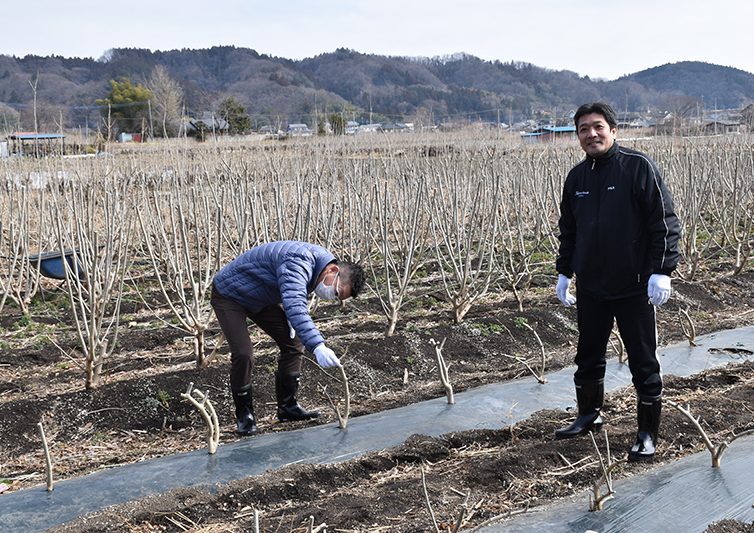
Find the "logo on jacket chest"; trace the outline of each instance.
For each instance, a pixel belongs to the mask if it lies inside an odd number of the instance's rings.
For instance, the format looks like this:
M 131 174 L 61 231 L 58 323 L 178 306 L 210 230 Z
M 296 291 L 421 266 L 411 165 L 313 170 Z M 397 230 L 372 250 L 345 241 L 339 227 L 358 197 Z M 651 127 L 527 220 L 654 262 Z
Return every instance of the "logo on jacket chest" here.
M 575 197 L 578 198 L 583 198 L 588 196 L 589 195 L 589 191 L 575 191 Z

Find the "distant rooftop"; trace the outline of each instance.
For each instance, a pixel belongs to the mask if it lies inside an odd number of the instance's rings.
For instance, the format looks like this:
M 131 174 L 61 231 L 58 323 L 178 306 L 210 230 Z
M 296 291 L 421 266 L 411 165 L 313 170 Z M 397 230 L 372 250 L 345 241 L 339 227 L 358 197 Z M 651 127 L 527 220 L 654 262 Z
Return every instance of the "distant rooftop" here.
M 561 133 L 570 132 L 575 132 L 576 130 L 575 126 L 570 125 L 568 126 L 546 126 L 539 129 L 545 132 Z
M 57 139 L 61 139 L 65 137 L 65 134 L 45 133 L 21 132 L 15 132 L 9 135 L 10 140 L 38 140 Z

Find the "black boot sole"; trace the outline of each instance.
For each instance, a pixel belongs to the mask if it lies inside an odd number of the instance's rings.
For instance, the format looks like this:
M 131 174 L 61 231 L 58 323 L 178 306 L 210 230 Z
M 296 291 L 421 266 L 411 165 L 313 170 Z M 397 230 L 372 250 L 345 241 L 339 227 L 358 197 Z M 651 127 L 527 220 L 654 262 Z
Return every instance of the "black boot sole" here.
M 628 462 L 654 462 L 655 454 L 649 455 L 632 454 L 630 451 L 627 458 Z
M 255 435 L 258 431 L 258 430 L 255 426 L 253 429 L 245 430 L 241 430 L 237 428 L 236 427 L 235 433 L 240 436 L 251 436 Z
M 591 431 L 596 433 L 602 429 L 602 424 L 592 424 L 581 431 L 576 433 L 564 433 L 566 434 L 555 432 L 555 440 L 564 440 L 568 439 L 575 438 L 586 435 Z
M 313 415 L 315 416 L 301 417 L 278 417 L 278 421 L 281 422 L 291 422 L 302 421 L 313 420 L 319 418 L 319 415 Z

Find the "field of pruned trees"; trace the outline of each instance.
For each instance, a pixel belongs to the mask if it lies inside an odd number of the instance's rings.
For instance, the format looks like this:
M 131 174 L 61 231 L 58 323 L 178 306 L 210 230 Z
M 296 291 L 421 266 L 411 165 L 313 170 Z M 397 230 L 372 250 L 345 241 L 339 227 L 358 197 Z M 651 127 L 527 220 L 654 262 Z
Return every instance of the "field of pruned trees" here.
M 213 318 L 207 299 L 214 273 L 223 264 L 250 247 L 263 242 L 287 239 L 311 241 L 332 249 L 337 256 L 363 263 L 370 273 L 370 287 L 382 307 L 385 335 L 393 335 L 404 307 L 429 282 L 440 285 L 452 321 L 459 324 L 480 298 L 491 292 L 511 294 L 522 311 L 534 279 L 552 277 L 557 244 L 558 206 L 564 173 L 583 156 L 575 144 L 518 145 L 514 141 L 460 134 L 449 136 L 339 139 L 247 147 L 220 144 L 152 146 L 112 157 L 84 159 L 15 159 L 4 162 L 0 247 L 2 259 L 0 312 L 8 305 L 30 316 L 32 302 L 45 284 L 39 273 L 40 252 L 68 252 L 67 276 L 62 288 L 66 292 L 86 369 L 86 387 L 96 386 L 104 360 L 117 348 L 121 298 L 128 282 L 145 277 L 156 281 L 173 322 L 194 339 L 193 348 L 197 365 L 204 366 L 208 357 L 205 334 Z M 683 225 L 681 278 L 691 282 L 711 271 L 738 274 L 750 265 L 754 240 L 754 151 L 750 138 L 741 136 L 706 139 L 653 139 L 629 143 L 653 156 L 664 171 Z
M 456 390 L 534 373 L 542 379 L 549 370 L 571 364 L 576 336 L 575 313 L 560 306 L 554 296 L 558 212 L 562 184 L 567 171 L 584 156 L 576 141 L 523 145 L 520 139 L 479 131 L 445 133 L 290 139 L 286 141 L 175 141 L 109 147 L 109 153 L 89 158 L 10 158 L 0 162 L 0 484 L 12 491 L 43 482 L 37 423 L 44 422 L 59 478 L 82 475 L 107 465 L 125 463 L 205 446 L 204 424 L 181 395 L 191 381 L 215 400 L 220 425 L 219 444 L 235 440 L 227 381 L 227 351 L 208 301 L 213 275 L 225 263 L 256 244 L 281 239 L 309 240 L 329 248 L 338 257 L 363 264 L 369 286 L 358 299 L 341 304 L 311 301 L 314 320 L 342 358 L 351 386 L 351 411 L 356 416 L 442 395 L 435 356 L 443 349 Z M 740 136 L 705 138 L 650 138 L 622 141 L 651 155 L 663 171 L 682 225 L 681 262 L 674 279 L 674 297 L 658 314 L 661 342 L 689 340 L 702 333 L 751 323 L 754 252 L 754 137 Z M 277 353 L 269 338 L 251 328 L 257 356 L 255 375 L 261 432 L 287 430 L 274 422 L 271 378 Z M 327 410 L 326 387 L 339 381 L 309 365 L 302 380 L 301 402 Z M 610 348 L 620 355 L 622 346 L 616 334 Z M 47 270 L 59 266 L 57 278 Z

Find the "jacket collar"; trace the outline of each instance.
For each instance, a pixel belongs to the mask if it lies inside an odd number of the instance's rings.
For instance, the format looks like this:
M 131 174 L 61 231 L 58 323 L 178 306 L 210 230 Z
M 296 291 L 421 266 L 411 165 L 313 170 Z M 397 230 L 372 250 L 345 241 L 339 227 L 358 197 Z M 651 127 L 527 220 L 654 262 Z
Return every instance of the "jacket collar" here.
M 610 160 L 618 153 L 619 147 L 617 141 L 614 141 L 612 146 L 608 150 L 607 152 L 596 158 L 586 155 L 586 160 L 590 167 L 594 168 L 595 164 L 602 164 Z

